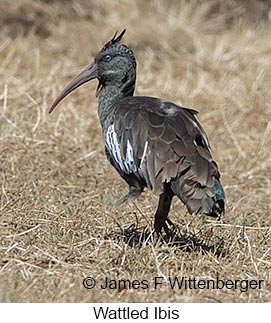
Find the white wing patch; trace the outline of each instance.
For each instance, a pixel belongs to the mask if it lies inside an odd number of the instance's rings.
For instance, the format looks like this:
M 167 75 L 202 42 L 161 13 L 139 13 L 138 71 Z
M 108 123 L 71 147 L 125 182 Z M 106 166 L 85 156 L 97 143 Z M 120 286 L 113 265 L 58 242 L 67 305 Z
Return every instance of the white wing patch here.
M 123 168 L 123 162 L 121 156 L 121 154 L 118 141 L 117 139 L 117 135 L 114 128 L 114 125 L 110 125 L 106 133 L 105 140 L 105 144 L 114 159 L 121 168 L 122 170 Z
M 146 159 L 148 145 L 148 141 L 146 141 L 144 147 L 142 158 L 140 164 L 140 168 L 142 168 L 142 165 L 145 163 Z
M 136 172 L 137 170 L 137 168 L 134 161 L 133 150 L 129 140 L 128 139 L 127 144 L 126 155 L 124 163 L 127 167 L 130 173 L 131 172 Z
M 123 159 L 121 153 L 116 131 L 115 132 L 114 124 L 113 124 L 109 126 L 105 136 L 105 144 L 112 157 L 122 171 L 126 173 L 134 173 L 138 172 L 138 168 L 136 166 L 134 159 L 134 155 L 132 146 L 129 140 L 127 142 L 127 146 L 125 159 Z M 142 158 L 139 166 L 141 169 L 141 167 L 145 161 L 147 153 L 148 143 L 149 142 L 145 142 L 145 144 Z

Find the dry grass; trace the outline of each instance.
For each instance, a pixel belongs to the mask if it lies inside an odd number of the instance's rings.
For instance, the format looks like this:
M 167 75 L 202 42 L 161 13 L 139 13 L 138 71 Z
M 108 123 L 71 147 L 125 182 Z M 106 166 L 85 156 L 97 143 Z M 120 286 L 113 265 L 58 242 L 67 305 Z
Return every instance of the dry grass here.
M 271 267 L 271 210 L 270 206 L 271 184 L 270 132 L 271 128 L 271 28 L 268 19 L 268 1 L 247 1 L 248 8 L 240 6 L 241 1 L 229 1 L 227 5 L 214 1 L 174 1 L 168 6 L 165 1 L 66 1 L 27 1 L 1 1 L 0 10 L 3 23 L 0 30 L 0 223 L 0 300 L 4 302 L 93 302 L 99 301 L 238 302 L 265 302 L 271 299 L 270 271 Z M 179 201 L 174 202 L 171 217 L 182 229 L 182 242 L 174 244 L 138 244 L 131 246 L 122 232 L 139 219 L 139 234 L 145 224 L 150 227 L 158 199 L 147 192 L 133 205 L 115 206 L 113 202 L 126 192 L 126 186 L 106 161 L 97 114 L 97 101 L 94 95 L 96 83 L 86 85 L 66 99 L 51 116 L 47 114 L 48 107 L 59 91 L 93 56 L 115 31 L 126 27 L 128 31 L 125 40 L 134 50 L 138 60 L 137 94 L 167 98 L 182 105 L 200 110 L 199 118 L 209 136 L 215 158 L 219 165 L 227 197 L 227 213 L 220 224 L 207 218 L 190 216 Z M 149 280 L 156 276 L 186 276 L 228 279 L 265 279 L 264 288 L 244 293 L 238 291 L 172 290 L 165 286 L 161 289 L 110 291 L 84 289 L 81 282 L 85 276 L 92 276 L 99 280 L 104 277 Z

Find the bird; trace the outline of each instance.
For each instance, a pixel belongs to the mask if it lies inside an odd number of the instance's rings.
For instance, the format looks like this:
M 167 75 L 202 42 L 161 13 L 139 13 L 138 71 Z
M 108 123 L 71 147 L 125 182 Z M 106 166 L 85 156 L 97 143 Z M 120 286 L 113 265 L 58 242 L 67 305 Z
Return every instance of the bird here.
M 111 40 L 107 42 L 97 54 L 93 62 L 68 84 L 55 100 L 49 109 L 49 113 L 71 92 L 90 80 L 97 79 L 98 83 L 96 94 L 98 98 L 98 115 L 100 120 L 107 159 L 124 181 L 128 184 L 129 190 L 125 196 L 118 200 L 118 205 L 127 202 L 133 202 L 146 188 L 159 197 L 158 205 L 154 217 L 154 232 L 161 236 L 163 230 L 168 236 L 171 232 L 170 227 L 174 224 L 168 217 L 173 197 L 177 196 L 183 203 L 190 214 L 201 214 L 220 219 L 225 212 L 225 194 L 220 179 L 218 167 L 212 156 L 209 141 L 205 132 L 197 119 L 197 111 L 193 109 L 182 107 L 165 99 L 145 96 L 134 96 L 137 63 L 133 50 L 121 42 L 126 30 L 125 28 L 120 34 L 116 32 Z

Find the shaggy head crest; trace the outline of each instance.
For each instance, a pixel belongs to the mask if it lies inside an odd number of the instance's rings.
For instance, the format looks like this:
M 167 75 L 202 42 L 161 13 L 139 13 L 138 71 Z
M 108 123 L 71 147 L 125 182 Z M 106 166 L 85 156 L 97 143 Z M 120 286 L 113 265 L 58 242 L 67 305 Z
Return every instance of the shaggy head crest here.
M 116 31 L 113 37 L 110 41 L 105 44 L 102 50 L 104 50 L 111 46 L 112 45 L 113 45 L 120 42 L 122 38 L 126 31 L 126 29 L 124 29 L 119 35 L 118 37 L 117 34 L 118 32 Z

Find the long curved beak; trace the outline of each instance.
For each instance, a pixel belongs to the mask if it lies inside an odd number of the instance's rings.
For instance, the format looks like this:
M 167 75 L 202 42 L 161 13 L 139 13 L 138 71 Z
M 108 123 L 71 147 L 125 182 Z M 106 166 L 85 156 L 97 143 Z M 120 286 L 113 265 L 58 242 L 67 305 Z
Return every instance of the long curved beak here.
M 98 77 L 97 70 L 98 72 L 97 64 L 94 62 L 88 66 L 74 79 L 71 82 L 59 95 L 51 106 L 49 110 L 49 113 L 51 113 L 61 100 L 65 98 L 68 94 L 83 84 L 93 79 Z

